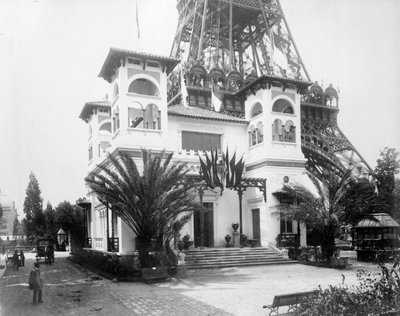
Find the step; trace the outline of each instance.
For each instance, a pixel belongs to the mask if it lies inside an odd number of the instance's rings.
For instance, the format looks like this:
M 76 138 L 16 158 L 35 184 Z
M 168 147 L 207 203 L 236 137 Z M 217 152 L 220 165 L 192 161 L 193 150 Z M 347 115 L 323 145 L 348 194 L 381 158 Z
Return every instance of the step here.
M 241 262 L 237 263 L 215 264 L 211 265 L 202 264 L 190 265 L 188 264 L 186 265 L 187 269 L 205 269 L 220 268 L 235 267 L 256 266 L 272 265 L 285 264 L 295 264 L 299 262 L 295 261 L 282 259 L 284 260 L 279 261 L 263 262 L 253 262 L 245 263 Z
M 254 248 L 227 248 L 197 249 L 193 249 L 185 251 L 186 256 L 185 257 L 186 265 L 188 269 L 213 268 L 217 268 L 241 266 L 253 266 L 277 264 L 282 264 L 295 263 L 297 262 L 284 258 L 279 254 L 269 248 L 261 247 L 256 247 Z
M 218 262 L 206 262 L 208 261 L 199 262 L 193 263 L 195 262 L 186 262 L 187 265 L 206 265 L 213 266 L 211 265 L 230 264 L 240 263 L 243 264 L 256 263 L 277 262 L 290 261 L 289 259 L 279 258 L 274 258 L 276 259 L 264 260 L 249 260 L 245 261 L 241 260 L 228 261 L 224 261 L 222 260 Z

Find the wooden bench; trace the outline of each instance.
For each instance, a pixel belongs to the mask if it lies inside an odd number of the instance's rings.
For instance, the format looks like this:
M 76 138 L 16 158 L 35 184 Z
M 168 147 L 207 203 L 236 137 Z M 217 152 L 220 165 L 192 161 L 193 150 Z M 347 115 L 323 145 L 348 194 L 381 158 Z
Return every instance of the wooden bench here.
M 263 308 L 267 308 L 271 310 L 270 311 L 269 315 L 272 315 L 272 313 L 275 313 L 275 315 L 279 315 L 279 307 L 287 306 L 289 307 L 286 314 L 289 314 L 290 311 L 295 312 L 295 309 L 300 302 L 305 298 L 310 296 L 314 296 L 318 294 L 319 292 L 318 290 L 314 290 L 312 291 L 300 292 L 287 294 L 277 295 L 275 295 L 273 302 L 271 305 L 264 305 Z

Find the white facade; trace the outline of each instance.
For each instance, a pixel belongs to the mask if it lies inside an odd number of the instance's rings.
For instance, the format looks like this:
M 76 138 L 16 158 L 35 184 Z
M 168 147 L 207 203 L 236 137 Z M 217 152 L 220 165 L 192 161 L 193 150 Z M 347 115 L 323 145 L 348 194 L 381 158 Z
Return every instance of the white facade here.
M 236 157 L 243 155 L 245 162 L 245 178 L 267 178 L 266 203 L 261 191 L 257 188 L 248 188 L 243 195 L 243 232 L 249 238 L 259 240 L 261 246 L 275 246 L 278 234 L 283 233 L 280 218 L 273 214 L 275 205 L 280 203 L 273 193 L 278 191 L 287 182 L 305 182 L 305 159 L 301 150 L 300 119 L 300 96 L 295 86 L 284 88 L 276 86 L 258 90 L 247 96 L 245 103 L 245 118 L 241 119 L 208 110 L 179 106 L 167 107 L 167 69 L 176 65 L 178 61 L 167 58 L 120 50 L 111 50 L 100 75 L 110 82 L 111 100 L 107 102 L 90 102 L 85 105 L 80 117 L 88 123 L 90 132 L 88 141 L 89 153 L 89 171 L 105 160 L 104 152 L 130 151 L 135 156 L 143 147 L 156 151 L 164 149 L 174 154 L 174 159 L 187 162 L 195 174 L 199 171 L 199 160 L 197 146 L 201 146 L 202 141 L 216 142 L 224 153 L 227 147 L 232 155 L 236 150 Z M 212 210 L 207 221 L 207 246 L 220 247 L 225 246 L 225 236 L 232 233 L 232 223 L 239 222 L 239 202 L 237 192 L 226 188 L 221 196 L 219 189 L 205 191 L 203 201 Z M 129 253 L 135 250 L 135 236 L 128 226 L 92 197 L 92 205 L 88 219 L 88 235 L 92 240 L 92 248 L 103 251 L 107 250 L 106 237 L 113 237 L 119 238 L 118 253 Z M 191 221 L 181 230 L 181 236 L 188 234 L 198 247 L 198 222 L 194 214 Z M 284 227 L 287 233 L 298 234 L 298 223 L 290 223 Z M 301 226 L 301 244 L 305 245 L 305 227 Z M 198 140 L 201 145 L 194 144 L 190 140 Z M 140 156 L 136 161 L 140 167 Z
M 17 212 L 15 207 L 15 203 L 9 196 L 5 194 L 0 191 L 0 208 L 1 206 L 3 212 L 3 216 L 0 219 L 0 237 L 3 236 L 2 239 L 9 237 L 9 238 L 13 236 L 13 232 L 14 222 L 17 216 Z

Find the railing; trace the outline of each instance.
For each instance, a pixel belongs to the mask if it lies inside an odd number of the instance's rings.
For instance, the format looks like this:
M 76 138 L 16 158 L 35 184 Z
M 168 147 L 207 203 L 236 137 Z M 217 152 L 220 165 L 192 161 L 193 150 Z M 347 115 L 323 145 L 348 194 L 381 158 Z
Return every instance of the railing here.
M 103 250 L 103 238 L 94 237 L 94 249 Z
M 117 237 L 110 237 L 112 238 L 108 238 L 107 251 L 112 252 L 118 252 L 119 250 L 119 238 Z
M 280 247 L 299 247 L 300 245 L 300 236 L 299 234 L 283 233 L 284 234 L 279 234 L 277 238 L 277 246 Z

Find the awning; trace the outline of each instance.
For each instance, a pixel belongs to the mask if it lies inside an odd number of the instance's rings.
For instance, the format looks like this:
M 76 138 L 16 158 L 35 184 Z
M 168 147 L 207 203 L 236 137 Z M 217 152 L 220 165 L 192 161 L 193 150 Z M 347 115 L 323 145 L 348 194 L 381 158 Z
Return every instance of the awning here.
M 385 213 L 377 213 L 373 214 L 370 214 L 377 220 L 375 221 L 374 221 L 370 219 L 364 219 L 359 222 L 355 227 L 358 228 L 364 228 L 376 227 L 374 228 L 381 227 L 400 227 L 400 226 L 389 214 Z

